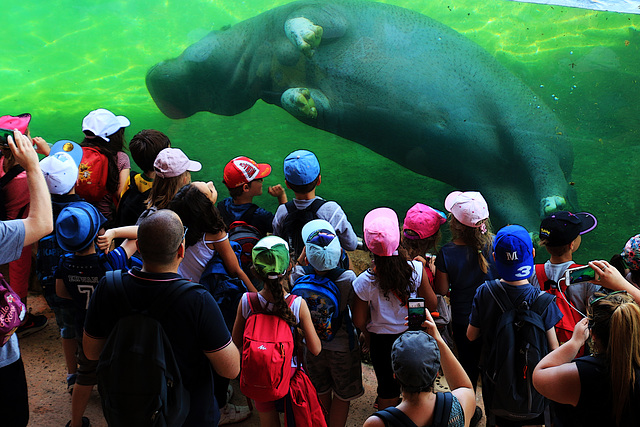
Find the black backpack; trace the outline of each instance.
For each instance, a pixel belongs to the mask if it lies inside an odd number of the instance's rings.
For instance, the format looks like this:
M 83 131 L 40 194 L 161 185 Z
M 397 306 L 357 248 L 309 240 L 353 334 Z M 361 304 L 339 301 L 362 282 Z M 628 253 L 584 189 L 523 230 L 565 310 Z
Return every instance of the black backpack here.
M 306 209 L 298 209 L 295 205 L 293 200 L 286 203 L 287 214 L 282 224 L 281 231 L 281 236 L 289 245 L 290 251 L 295 254 L 295 259 L 299 256 L 304 246 L 301 234 L 304 225 L 313 220 L 318 218 L 317 213 L 318 209 L 327 201 L 322 199 L 316 198 Z
M 500 280 L 486 281 L 488 290 L 501 310 L 490 347 L 486 346 L 489 355 L 485 359 L 483 382 L 484 395 L 489 397 L 488 414 L 515 421 L 531 420 L 544 413 L 547 414 L 548 401 L 534 389 L 532 382 L 532 376 L 535 366 L 549 351 L 545 325 L 541 315 L 556 298 L 552 295 L 545 292 L 540 293 L 530 307 L 526 300 L 517 307 L 514 306 Z
M 122 306 L 124 315 L 120 317 L 110 334 L 101 353 L 97 367 L 98 389 L 101 396 L 103 413 L 109 426 L 147 426 L 160 427 L 181 425 L 189 414 L 190 402 L 189 393 L 184 387 L 179 369 L 169 340 L 158 320 L 166 314 L 176 299 L 189 290 L 202 287 L 187 280 L 179 280 L 167 286 L 147 309 L 137 310 L 132 308 L 124 288 L 121 270 L 106 272 L 106 282 L 115 306 Z
M 221 201 L 217 206 L 225 223 L 228 227 L 228 234 L 229 240 L 238 243 L 242 249 L 240 259 L 240 263 L 243 270 L 248 274 L 250 266 L 252 265 L 252 250 L 259 240 L 264 236 L 256 226 L 252 225 L 253 216 L 258 208 L 257 204 L 252 204 L 242 215 L 238 220 L 234 220 L 231 215 L 224 206 L 224 201 Z
M 149 197 L 150 189 L 149 189 L 141 193 L 136 183 L 135 178 L 139 174 L 132 170 L 130 173 L 130 182 L 128 190 L 123 194 L 119 202 L 116 213 L 115 221 L 116 227 L 135 225 L 139 217 L 146 208 L 146 201 Z
M 430 427 L 445 427 L 448 425 L 453 401 L 453 396 L 451 392 L 438 392 L 436 395 L 436 399 L 434 419 Z M 387 427 L 417 427 L 416 425 L 409 417 L 396 407 L 389 407 L 373 414 L 373 415 L 381 418 Z
M 226 325 L 230 332 L 233 330 L 233 326 L 237 313 L 237 308 L 241 298 L 247 289 L 243 282 L 237 277 L 231 277 L 227 271 L 220 255 L 217 252 L 208 262 L 200 278 L 199 283 L 205 287 L 210 292 L 220 309 Z M 239 261 L 242 249 L 238 243 L 234 242 L 230 242 L 231 246 Z
M 5 221 L 8 219 L 6 209 L 6 196 L 4 188 L 9 182 L 19 174 L 24 171 L 23 167 L 19 165 L 15 165 L 4 175 L 0 179 L 0 220 Z M 23 215 L 28 205 L 27 204 L 21 208 L 16 217 L 16 219 L 22 218 Z

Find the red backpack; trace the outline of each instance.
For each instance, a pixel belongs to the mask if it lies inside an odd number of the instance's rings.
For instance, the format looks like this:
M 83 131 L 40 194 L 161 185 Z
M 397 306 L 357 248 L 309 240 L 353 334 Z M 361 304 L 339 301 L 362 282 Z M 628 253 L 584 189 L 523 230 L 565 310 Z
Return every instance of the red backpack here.
M 566 298 L 566 291 L 567 287 L 563 280 L 561 285 L 549 279 L 546 274 L 544 264 L 535 264 L 536 275 L 540 289 L 556 297 L 555 301 L 563 316 L 555 326 L 556 333 L 559 343 L 563 344 L 571 339 L 575 326 L 583 317 L 570 306 Z M 583 346 L 575 357 L 580 357 L 584 355 L 584 346 Z M 569 268 L 579 267 L 579 264 L 572 264 Z
M 76 193 L 90 203 L 96 203 L 103 199 L 108 192 L 106 187 L 108 175 L 108 158 L 95 147 L 83 147 L 83 154 L 81 162 L 79 166 L 79 171 L 76 189 Z
M 291 375 L 291 365 L 294 354 L 294 340 L 292 328 L 280 317 L 266 310 L 260 303 L 257 293 L 247 293 L 251 313 L 246 321 L 243 337 L 242 360 L 242 368 L 240 376 L 240 390 L 247 397 L 259 402 L 270 402 L 284 397 L 289 391 Z M 286 300 L 290 308 L 297 296 L 289 295 Z

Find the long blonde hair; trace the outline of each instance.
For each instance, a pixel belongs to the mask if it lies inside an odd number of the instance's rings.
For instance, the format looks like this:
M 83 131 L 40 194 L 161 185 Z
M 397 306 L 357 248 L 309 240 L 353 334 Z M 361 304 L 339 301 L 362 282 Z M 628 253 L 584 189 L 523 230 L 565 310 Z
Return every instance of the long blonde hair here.
M 449 226 L 452 236 L 452 240 L 461 240 L 464 244 L 473 248 L 478 251 L 478 261 L 480 270 L 485 274 L 488 272 L 489 262 L 487 258 L 493 242 L 493 234 L 491 228 L 491 224 L 488 218 L 480 221 L 478 227 L 470 227 L 458 221 L 453 214 L 448 213 Z
M 606 295 L 601 293 L 596 293 L 594 303 L 589 306 L 589 315 L 593 322 L 591 329 L 598 344 L 603 348 L 596 349 L 604 355 L 609 367 L 613 401 L 613 414 L 616 420 L 616 424 L 619 426 L 624 409 L 629 405 L 630 391 L 635 387 L 636 377 L 636 369 L 640 368 L 640 308 L 628 293 L 618 293 Z

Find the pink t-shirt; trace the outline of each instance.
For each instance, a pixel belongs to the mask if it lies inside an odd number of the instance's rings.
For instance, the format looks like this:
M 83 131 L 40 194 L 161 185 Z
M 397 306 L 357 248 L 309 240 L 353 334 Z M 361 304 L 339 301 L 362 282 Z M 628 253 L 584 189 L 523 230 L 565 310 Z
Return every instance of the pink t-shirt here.
M 8 219 L 18 219 L 16 217 L 21 209 L 30 203 L 30 195 L 28 187 L 26 171 L 23 171 L 14 178 L 4 187 L 5 191 L 5 200 Z M 4 167 L 4 157 L 0 157 L 0 177 L 5 176 Z M 25 218 L 28 216 L 29 208 L 27 207 L 21 217 L 21 218 Z

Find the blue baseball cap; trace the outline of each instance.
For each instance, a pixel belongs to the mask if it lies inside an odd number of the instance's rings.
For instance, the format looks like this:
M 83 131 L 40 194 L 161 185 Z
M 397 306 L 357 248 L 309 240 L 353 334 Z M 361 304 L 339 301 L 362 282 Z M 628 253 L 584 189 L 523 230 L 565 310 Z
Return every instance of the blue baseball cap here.
M 81 146 L 75 142 L 70 140 L 60 140 L 51 146 L 49 156 L 54 156 L 58 153 L 65 153 L 69 155 L 73 160 L 76 165 L 76 168 L 78 168 L 81 162 L 83 154 L 83 150 Z
M 526 279 L 532 275 L 534 266 L 533 244 L 530 235 L 524 227 L 517 225 L 509 225 L 501 229 L 497 234 L 494 240 L 493 250 L 495 258 L 496 267 L 502 278 L 507 281 L 517 281 Z
M 86 202 L 76 202 L 68 205 L 61 211 L 56 222 L 55 230 L 57 242 L 64 251 L 71 252 L 77 252 L 86 249 L 89 245 L 93 243 L 102 225 L 106 222 L 106 218 L 92 205 Z
M 320 174 L 320 166 L 315 154 L 307 150 L 296 150 L 287 156 L 284 161 L 284 170 L 285 180 L 290 183 L 296 185 L 305 185 L 314 181 Z

